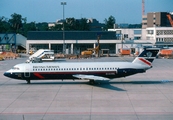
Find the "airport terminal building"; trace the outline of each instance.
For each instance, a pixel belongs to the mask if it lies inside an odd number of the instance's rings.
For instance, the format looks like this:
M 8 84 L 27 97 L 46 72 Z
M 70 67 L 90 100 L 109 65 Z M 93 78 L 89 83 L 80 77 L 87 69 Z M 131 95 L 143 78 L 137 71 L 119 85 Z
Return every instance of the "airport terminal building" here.
M 109 53 L 112 54 L 117 54 L 121 48 L 125 48 L 134 49 L 136 51 L 140 52 L 144 46 L 155 46 L 163 48 L 164 47 L 173 47 L 173 27 L 149 27 L 145 29 L 109 29 L 109 31 L 98 31 L 100 32 L 92 31 L 65 31 L 65 38 L 63 41 L 63 31 L 34 31 L 28 32 L 28 37 L 26 43 L 26 47 L 28 51 L 31 47 L 33 47 L 37 49 L 37 50 L 42 48 L 43 49 L 51 49 L 55 51 L 55 53 L 62 53 L 63 49 L 63 44 L 65 44 L 66 52 L 66 54 L 80 54 L 82 50 L 86 50 L 89 48 L 95 48 L 97 45 L 97 37 L 100 36 L 100 41 L 99 39 L 100 46 L 100 50 L 105 49 L 109 49 Z
M 100 32 L 92 31 L 65 31 L 65 39 L 63 39 L 63 31 L 30 31 L 29 33 L 28 31 L 28 36 L 26 44 L 26 49 L 28 50 L 32 48 L 41 49 L 50 49 L 55 51 L 55 53 L 62 53 L 63 49 L 63 43 L 65 46 L 65 53 L 68 54 L 79 54 L 82 52 L 80 51 L 86 50 L 89 48 L 94 48 L 98 45 L 97 40 L 99 35 L 100 50 L 103 50 L 108 49 L 110 54 L 114 54 L 118 53 L 119 49 L 124 48 L 131 48 L 137 51 L 138 51 L 144 46 L 152 45 L 150 41 L 140 40 L 134 40 L 134 38 L 133 37 L 141 36 L 141 34 L 135 35 L 129 39 L 129 38 L 124 39 L 123 36 L 123 34 L 117 34 L 116 31 L 98 31 Z M 128 32 L 129 36 L 130 36 L 131 32 L 130 35 Z M 134 31 L 133 28 L 132 31 Z
M 97 45 L 97 40 L 99 35 L 100 50 L 101 49 L 109 49 L 110 51 L 110 53 L 115 54 L 116 50 L 116 43 L 120 40 L 117 40 L 116 36 L 116 32 L 112 31 L 113 32 L 105 32 L 81 31 L 65 31 L 64 34 L 64 40 L 63 37 L 63 31 L 33 31 L 29 32 L 28 33 L 27 43 L 26 46 L 27 50 L 31 49 L 29 48 L 44 49 L 51 49 L 55 51 L 55 53 L 62 53 L 63 49 L 63 43 L 65 46 L 65 50 L 66 54 L 80 54 L 81 51 L 86 50 L 88 49 L 86 48 L 95 48 Z

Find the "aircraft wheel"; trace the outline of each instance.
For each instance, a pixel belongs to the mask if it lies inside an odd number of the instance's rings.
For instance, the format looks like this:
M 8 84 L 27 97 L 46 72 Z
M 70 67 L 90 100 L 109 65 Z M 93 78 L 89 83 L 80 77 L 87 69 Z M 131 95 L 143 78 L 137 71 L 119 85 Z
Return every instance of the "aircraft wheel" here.
M 94 80 L 90 80 L 90 84 L 93 85 L 95 84 L 95 81 Z
M 26 80 L 28 85 L 29 83 L 30 85 L 30 80 Z

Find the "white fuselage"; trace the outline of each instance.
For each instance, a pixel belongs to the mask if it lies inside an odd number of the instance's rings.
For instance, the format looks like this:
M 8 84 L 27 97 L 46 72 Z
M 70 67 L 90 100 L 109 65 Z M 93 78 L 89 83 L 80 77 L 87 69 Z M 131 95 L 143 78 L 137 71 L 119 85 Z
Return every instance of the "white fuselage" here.
M 125 62 L 46 62 L 44 63 L 24 63 L 15 65 L 13 69 L 11 69 L 5 73 L 10 73 L 12 78 L 21 79 L 28 79 L 32 80 L 37 79 L 76 79 L 72 76 L 77 74 L 88 75 L 92 75 L 101 76 L 107 78 L 112 78 L 123 77 L 134 74 L 144 72 L 151 67 L 144 65 L 142 65 L 137 63 Z M 10 75 L 7 76 L 10 77 Z
M 14 66 L 14 68 L 10 70 L 5 72 L 4 75 L 5 76 L 16 79 L 26 80 L 28 84 L 29 82 L 30 84 L 30 80 L 51 79 L 87 79 L 93 82 L 93 81 L 98 80 L 110 80 L 114 78 L 124 77 L 127 76 L 139 73 L 143 73 L 144 72 L 152 67 L 152 63 L 154 59 L 157 55 L 159 51 L 159 49 L 153 48 L 145 48 L 143 52 L 131 62 L 55 62 L 35 63 L 25 63 L 19 64 Z

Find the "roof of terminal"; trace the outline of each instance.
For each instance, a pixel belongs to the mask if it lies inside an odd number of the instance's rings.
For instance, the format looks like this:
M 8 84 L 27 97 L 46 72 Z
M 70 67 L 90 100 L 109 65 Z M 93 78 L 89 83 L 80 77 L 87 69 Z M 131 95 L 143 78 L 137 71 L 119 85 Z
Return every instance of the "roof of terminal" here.
M 92 31 L 66 31 L 64 32 L 65 34 L 65 40 L 93 40 L 97 39 L 97 36 L 100 35 L 101 35 L 100 39 L 103 40 L 115 40 L 116 38 L 116 33 L 111 31 L 98 31 L 100 32 Z M 27 40 L 62 40 L 63 38 L 63 31 L 30 31 L 27 36 Z

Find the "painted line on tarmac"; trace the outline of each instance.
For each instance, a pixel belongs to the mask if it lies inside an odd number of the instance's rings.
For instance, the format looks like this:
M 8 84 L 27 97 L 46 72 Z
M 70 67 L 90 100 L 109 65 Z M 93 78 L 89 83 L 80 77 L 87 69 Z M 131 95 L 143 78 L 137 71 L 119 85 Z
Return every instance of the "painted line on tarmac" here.
M 0 115 L 22 115 L 20 114 L 25 115 L 30 115 L 28 114 L 32 115 L 36 114 L 34 115 L 40 115 L 38 114 L 43 115 L 41 114 L 49 115 L 53 114 L 64 115 L 91 115 L 89 114 L 94 115 L 117 115 L 115 114 L 122 115 L 129 115 L 133 114 L 142 115 L 146 114 L 149 115 L 170 115 L 168 114 L 173 115 L 173 112 L 32 112 L 34 113 L 30 112 L 16 113 L 12 112 L 14 113 L 7 112 L 4 112 L 0 113 Z

